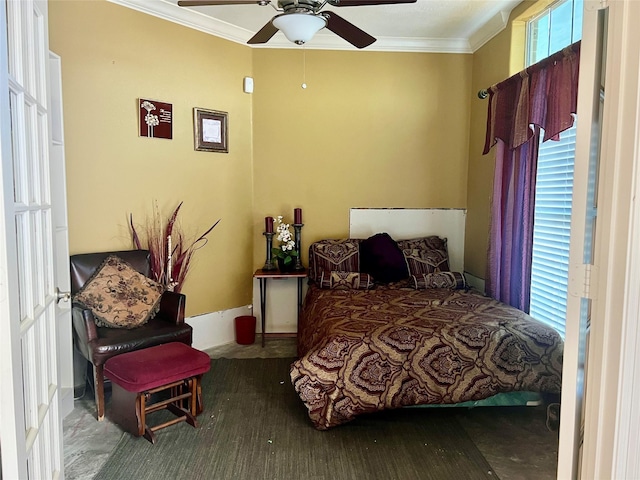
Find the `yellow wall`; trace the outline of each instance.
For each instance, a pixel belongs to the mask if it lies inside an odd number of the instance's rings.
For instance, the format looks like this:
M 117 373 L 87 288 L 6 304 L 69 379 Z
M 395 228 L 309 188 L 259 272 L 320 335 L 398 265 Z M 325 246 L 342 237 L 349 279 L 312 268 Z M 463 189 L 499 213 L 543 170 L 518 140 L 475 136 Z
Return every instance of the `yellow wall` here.
M 167 215 L 182 200 L 182 224 L 188 233 L 199 234 L 218 218 L 223 220 L 209 236 L 209 243 L 194 256 L 194 265 L 183 290 L 187 295 L 187 316 L 236 307 L 252 303 L 252 271 L 265 263 L 264 216 L 284 214 L 290 222 L 294 206 L 303 208 L 303 261 L 310 242 L 322 237 L 347 237 L 350 207 L 466 207 L 469 102 L 472 68 L 472 55 L 404 53 L 305 51 L 307 90 L 302 90 L 303 50 L 254 49 L 195 31 L 104 1 L 53 1 L 49 7 L 51 49 L 62 57 L 70 239 L 70 253 L 132 248 L 126 217 L 132 212 L 139 225 L 153 212 L 154 200 Z M 229 111 L 230 154 L 197 152 L 193 149 L 192 107 Z M 174 119 L 173 140 L 150 139 L 137 136 L 137 99 L 141 97 L 172 103 Z M 242 93 L 242 77 L 255 77 L 255 94 Z
M 495 159 L 495 148 L 486 155 L 482 155 L 485 141 L 488 99 L 482 100 L 477 97 L 477 92 L 499 82 L 524 69 L 525 37 L 525 20 L 548 4 L 548 0 L 526 1 L 516 7 L 511 13 L 507 28 L 488 42 L 473 54 L 472 95 L 470 111 L 471 120 L 469 134 L 468 173 L 468 184 L 467 191 L 468 197 L 465 248 L 465 270 L 480 278 L 485 278 L 491 200 Z
M 223 220 L 209 236 L 209 243 L 195 254 L 192 269 L 183 290 L 187 295 L 187 315 L 221 310 L 251 303 L 251 283 L 253 236 L 252 226 L 251 97 L 242 92 L 242 78 L 252 73 L 251 52 L 249 48 L 189 29 L 104 1 L 51 1 L 49 5 L 50 48 L 62 57 L 70 252 L 77 253 L 132 248 L 127 222 L 129 212 L 140 225 L 152 214 L 154 202 L 167 214 L 181 201 L 185 201 L 180 216 L 184 232 L 193 237 L 203 232 L 219 217 Z M 229 111 L 229 154 L 196 152 L 193 145 L 192 107 Z M 151 139 L 138 136 L 138 101 L 140 97 L 173 103 L 173 140 Z
M 424 207 L 463 208 L 467 206 L 466 189 L 468 144 L 469 98 L 472 59 L 471 55 L 351 51 L 287 50 L 261 49 L 253 53 L 253 68 L 256 81 L 253 112 L 254 128 L 254 222 L 258 229 L 255 235 L 254 259 L 256 264 L 264 263 L 265 243 L 262 234 L 265 216 L 283 215 L 291 222 L 294 207 L 302 207 L 305 226 L 302 231 L 303 261 L 306 265 L 307 246 L 317 239 L 347 237 L 349 232 L 349 209 L 353 207 Z M 308 88 L 302 89 L 303 75 Z

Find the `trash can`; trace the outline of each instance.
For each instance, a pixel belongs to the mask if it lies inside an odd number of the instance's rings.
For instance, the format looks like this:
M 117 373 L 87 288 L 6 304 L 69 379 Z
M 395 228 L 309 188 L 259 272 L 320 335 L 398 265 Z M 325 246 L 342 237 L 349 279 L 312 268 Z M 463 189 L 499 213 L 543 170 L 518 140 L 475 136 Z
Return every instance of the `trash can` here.
M 247 345 L 253 344 L 255 340 L 256 330 L 256 316 L 239 316 L 235 318 L 235 327 L 236 341 L 238 344 Z

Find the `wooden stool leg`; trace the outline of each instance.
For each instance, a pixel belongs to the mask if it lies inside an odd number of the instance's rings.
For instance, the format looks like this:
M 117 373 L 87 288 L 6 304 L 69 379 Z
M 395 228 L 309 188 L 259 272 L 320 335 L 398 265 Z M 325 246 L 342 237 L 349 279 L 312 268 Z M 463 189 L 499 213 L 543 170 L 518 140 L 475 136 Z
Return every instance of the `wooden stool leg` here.
M 180 403 L 186 401 L 187 403 L 186 408 L 181 407 L 179 403 L 175 402 L 167 405 L 167 409 L 177 416 L 184 417 L 184 421 L 195 428 L 197 428 L 198 424 L 194 414 L 195 410 L 195 405 L 196 395 L 195 397 L 196 383 L 194 377 L 192 377 L 185 380 L 180 389 L 180 392 L 188 394 L 186 398 L 181 400 Z
M 170 404 L 165 407 L 175 415 L 180 418 L 169 422 L 165 425 L 160 426 L 155 429 L 163 428 L 179 421 L 184 421 L 195 428 L 197 428 L 198 424 L 196 418 L 188 411 L 178 407 L 174 404 Z
M 195 377 L 196 387 L 196 409 L 193 415 L 200 415 L 203 411 L 204 407 L 203 404 L 202 393 L 202 389 L 201 384 L 202 374 Z
M 143 436 L 154 445 L 156 441 L 156 436 L 153 429 L 148 426 L 146 422 L 146 416 L 148 408 L 146 403 L 148 398 L 150 398 L 150 394 L 147 392 L 143 392 L 138 394 L 136 404 L 136 412 L 138 416 L 139 435 Z
M 144 392 L 137 393 L 135 405 L 137 422 L 138 430 L 138 436 L 142 436 L 145 432 L 146 422 L 146 397 Z
M 191 377 L 188 382 L 188 386 L 190 390 L 191 395 L 189 399 L 190 403 L 189 408 L 190 413 L 194 416 L 197 415 L 197 388 L 198 382 L 197 377 Z

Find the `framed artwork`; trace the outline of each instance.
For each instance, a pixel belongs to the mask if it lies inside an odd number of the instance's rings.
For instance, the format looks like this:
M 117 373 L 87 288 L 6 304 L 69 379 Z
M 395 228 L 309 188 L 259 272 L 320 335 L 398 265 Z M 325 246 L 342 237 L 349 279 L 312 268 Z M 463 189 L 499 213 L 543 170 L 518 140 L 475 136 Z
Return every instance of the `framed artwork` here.
M 196 108 L 194 108 L 194 130 L 195 150 L 202 151 L 228 153 L 228 113 L 226 112 Z
M 172 104 L 148 99 L 138 98 L 139 123 L 139 136 L 151 138 L 155 138 L 172 139 Z

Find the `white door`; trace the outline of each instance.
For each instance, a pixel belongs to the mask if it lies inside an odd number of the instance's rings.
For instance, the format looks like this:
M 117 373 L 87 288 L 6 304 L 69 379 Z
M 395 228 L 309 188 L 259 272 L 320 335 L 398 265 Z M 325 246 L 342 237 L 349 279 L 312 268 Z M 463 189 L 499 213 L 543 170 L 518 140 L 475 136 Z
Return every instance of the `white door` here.
M 604 105 L 604 80 L 603 71 L 606 60 L 605 43 L 606 29 L 606 12 L 598 1 L 586 0 L 584 4 L 583 31 L 581 46 L 577 128 L 572 215 L 569 284 L 569 295 L 567 301 L 566 335 L 563 362 L 563 376 L 560 433 L 557 474 L 559 479 L 580 478 L 581 472 L 580 468 L 584 438 L 584 413 L 588 371 L 589 348 L 591 335 L 592 304 L 596 289 L 592 282 L 593 272 L 596 268 L 594 256 L 598 199 L 598 182 L 600 171 L 601 134 L 602 116 Z
M 66 177 L 62 99 L 62 93 L 61 58 L 53 52 L 49 52 L 49 119 L 51 127 L 50 132 L 50 172 L 52 223 L 52 229 L 54 237 L 54 269 L 56 278 L 55 285 L 59 294 L 56 312 L 56 322 L 58 334 L 59 381 L 60 395 L 60 413 L 63 419 L 73 410 L 74 402 L 73 349 L 71 313 L 71 302 L 68 296 L 70 289 L 68 230 L 66 192 Z
M 640 77 L 640 30 L 636 27 L 640 14 L 640 1 L 589 0 L 585 3 L 578 106 L 579 116 L 571 240 L 572 294 L 569 298 L 564 361 L 558 472 L 558 479 L 640 479 L 638 431 L 640 420 L 638 377 L 640 370 L 640 245 L 638 241 L 640 229 Z M 601 67 L 597 61 L 602 51 Z
M 54 249 L 54 212 L 52 208 L 48 65 L 49 60 L 46 0 L 0 0 L 0 173 L 2 181 L 0 220 L 0 359 L 0 437 L 2 461 L 2 479 L 38 479 L 63 478 L 62 445 L 62 428 L 59 410 L 60 394 L 60 369 L 58 351 L 56 276 Z

